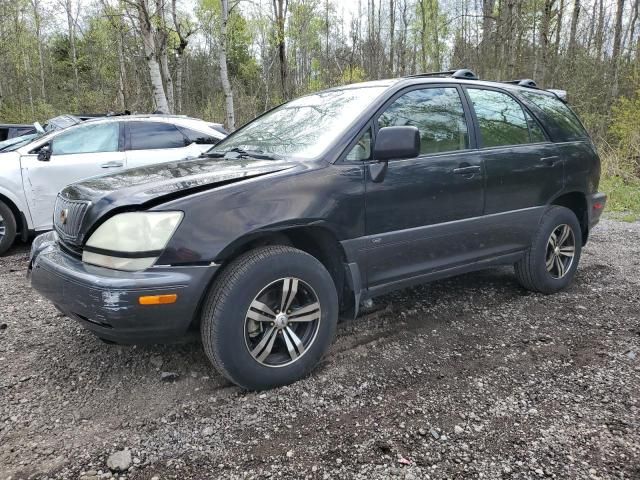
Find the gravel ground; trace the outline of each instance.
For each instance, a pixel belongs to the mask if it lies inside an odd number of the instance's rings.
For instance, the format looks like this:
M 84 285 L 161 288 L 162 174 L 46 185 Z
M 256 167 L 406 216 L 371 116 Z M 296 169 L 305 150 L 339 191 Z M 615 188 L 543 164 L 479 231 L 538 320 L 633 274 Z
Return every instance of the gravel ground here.
M 293 385 L 264 393 L 247 393 L 229 384 L 211 369 L 198 342 L 167 346 L 130 347 L 106 345 L 63 316 L 31 290 L 25 278 L 28 247 L 19 245 L 0 261 L 0 479 L 61 478 L 201 479 L 206 478 L 499 478 L 640 478 L 640 225 L 606 220 L 597 228 L 584 252 L 576 280 L 570 290 L 550 297 L 526 292 L 516 284 L 511 269 L 496 269 L 439 282 L 380 298 L 368 313 L 340 326 L 337 340 L 326 360 L 310 377 Z

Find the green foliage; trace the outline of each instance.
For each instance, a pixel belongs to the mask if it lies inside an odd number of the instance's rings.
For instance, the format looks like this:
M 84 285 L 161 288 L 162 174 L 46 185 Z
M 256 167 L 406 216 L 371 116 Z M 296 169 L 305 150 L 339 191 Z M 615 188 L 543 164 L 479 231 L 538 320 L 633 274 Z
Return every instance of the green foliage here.
M 605 192 L 608 196 L 606 211 L 611 212 L 614 217 L 629 221 L 635 221 L 640 219 L 640 179 L 634 178 L 625 178 L 617 176 L 603 177 L 600 186 L 600 190 Z
M 612 118 L 609 130 L 621 155 L 631 157 L 640 158 L 640 89 L 639 87 L 631 98 L 621 97 L 617 100 L 612 109 Z
M 347 84 L 361 82 L 366 80 L 366 73 L 362 67 L 349 65 L 343 72 L 340 78 L 340 84 Z

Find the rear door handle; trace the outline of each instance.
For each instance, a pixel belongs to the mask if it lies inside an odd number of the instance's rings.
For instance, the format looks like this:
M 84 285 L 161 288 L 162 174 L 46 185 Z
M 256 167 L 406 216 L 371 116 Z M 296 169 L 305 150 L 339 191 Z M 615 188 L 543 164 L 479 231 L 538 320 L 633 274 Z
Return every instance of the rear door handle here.
M 100 165 L 102 169 L 103 168 L 116 168 L 121 167 L 123 166 L 123 162 L 115 161 L 109 161 L 111 162 L 107 162 Z
M 470 165 L 472 166 L 467 166 L 455 168 L 453 169 L 453 173 L 456 174 L 460 174 L 465 175 L 474 174 L 480 172 L 481 168 L 480 166 L 476 165 Z
M 558 156 L 549 156 L 547 157 L 542 157 L 541 156 L 540 161 L 550 166 L 554 166 L 560 159 L 560 157 Z

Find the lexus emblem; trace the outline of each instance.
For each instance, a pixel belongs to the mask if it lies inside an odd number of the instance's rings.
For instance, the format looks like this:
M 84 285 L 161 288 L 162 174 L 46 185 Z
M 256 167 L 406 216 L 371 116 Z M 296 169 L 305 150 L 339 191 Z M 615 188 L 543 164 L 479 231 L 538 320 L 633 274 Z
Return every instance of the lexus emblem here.
M 62 209 L 60 212 L 60 221 L 62 225 L 66 225 L 68 217 L 68 209 Z

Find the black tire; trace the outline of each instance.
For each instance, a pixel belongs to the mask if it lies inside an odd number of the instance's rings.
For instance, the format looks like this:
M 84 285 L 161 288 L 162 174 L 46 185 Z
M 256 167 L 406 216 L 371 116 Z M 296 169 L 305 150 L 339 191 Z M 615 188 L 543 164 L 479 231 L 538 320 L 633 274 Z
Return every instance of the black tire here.
M 4 254 L 13 244 L 16 236 L 17 227 L 16 220 L 12 211 L 4 202 L 0 201 L 0 226 L 4 228 L 4 234 L 0 233 L 0 251 L 0 255 Z M 2 231 L 1 227 L 0 232 Z
M 338 299 L 334 282 L 325 267 L 314 257 L 300 250 L 286 246 L 267 246 L 252 250 L 240 256 L 229 264 L 212 285 L 204 304 L 201 321 L 201 333 L 204 349 L 211 362 L 221 374 L 240 387 L 250 390 L 261 390 L 290 384 L 306 376 L 319 362 L 332 342 L 335 335 L 338 316 Z M 285 366 L 270 366 L 260 363 L 250 352 L 245 322 L 250 306 L 260 293 L 281 279 L 293 276 L 311 287 L 320 307 L 319 317 L 309 344 L 304 353 Z M 285 332 L 275 332 L 276 342 L 284 342 Z
M 560 206 L 551 206 L 545 213 L 534 236 L 530 247 L 520 261 L 515 264 L 515 273 L 520 285 L 529 290 L 546 294 L 551 294 L 565 289 L 573 280 L 580 259 L 582 244 L 582 234 L 580 224 L 574 212 L 567 208 Z M 571 230 L 574 242 L 574 250 L 572 260 L 562 277 L 547 269 L 549 241 L 552 234 L 566 224 Z

